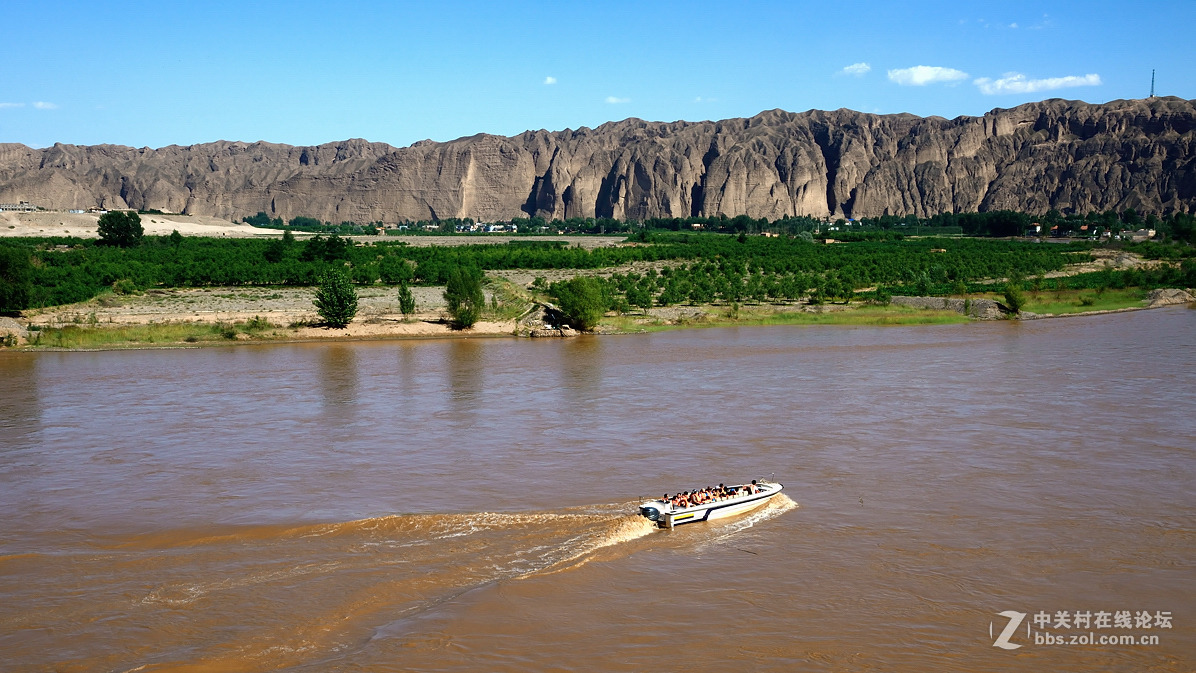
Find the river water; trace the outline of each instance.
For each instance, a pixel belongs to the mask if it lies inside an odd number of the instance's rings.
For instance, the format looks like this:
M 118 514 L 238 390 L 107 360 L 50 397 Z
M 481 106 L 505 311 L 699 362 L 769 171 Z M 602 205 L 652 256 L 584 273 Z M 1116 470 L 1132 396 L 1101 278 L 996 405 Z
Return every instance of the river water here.
M 711 329 L 559 340 L 476 339 L 246 346 L 184 350 L 0 354 L 0 650 L 4 671 L 595 671 L 751 670 L 966 671 L 1191 671 L 1196 647 L 1196 310 L 1170 308 L 1095 317 L 923 327 L 776 327 Z M 762 477 L 785 483 L 787 496 L 740 518 L 657 531 L 632 513 L 644 496 Z M 1081 643 L 1109 636 L 1145 637 L 1146 644 Z M 1003 641 L 999 636 L 1017 613 L 1025 615 Z

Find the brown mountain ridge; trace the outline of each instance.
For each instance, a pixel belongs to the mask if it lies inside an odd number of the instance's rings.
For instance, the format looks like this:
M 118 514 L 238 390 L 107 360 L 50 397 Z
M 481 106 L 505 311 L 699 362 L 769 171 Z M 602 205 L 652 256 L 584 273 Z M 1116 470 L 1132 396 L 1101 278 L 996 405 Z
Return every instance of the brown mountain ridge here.
M 1157 213 L 1196 211 L 1196 101 L 1170 97 L 1092 104 L 1058 98 L 956 119 L 862 113 L 844 109 L 795 113 L 774 109 L 743 120 L 648 122 L 632 118 L 589 129 L 527 132 L 511 137 L 481 134 L 445 142 L 424 141 L 402 148 L 356 139 L 310 147 L 227 141 L 152 149 L 108 145 L 31 148 L 18 144 L 0 144 L 0 202 L 29 201 L 46 208 L 139 208 L 236 219 L 261 211 L 287 219 L 301 214 L 330 221 L 392 222 L 458 217 L 487 221 L 539 215 L 546 218 L 597 217 L 635 219 L 716 215 L 854 217 L 996 210 L 1085 212 L 1128 208 Z

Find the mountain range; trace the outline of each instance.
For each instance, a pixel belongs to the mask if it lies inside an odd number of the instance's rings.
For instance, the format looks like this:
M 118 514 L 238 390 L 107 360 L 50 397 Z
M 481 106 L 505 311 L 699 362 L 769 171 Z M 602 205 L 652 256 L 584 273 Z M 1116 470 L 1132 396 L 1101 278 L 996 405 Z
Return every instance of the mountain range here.
M 488 221 L 534 216 L 631 218 L 745 215 L 775 219 L 785 216 L 860 217 L 996 210 L 1087 212 L 1134 208 L 1143 214 L 1196 211 L 1196 101 L 1166 97 L 1095 104 L 1054 99 L 952 119 L 905 114 L 879 115 L 846 110 L 793 112 L 770 110 L 748 118 L 692 122 L 650 122 L 632 118 L 591 128 L 529 131 L 510 137 L 481 134 L 445 142 L 422 141 L 403 148 L 357 139 L 312 146 L 222 141 L 154 149 L 107 145 L 83 146 L 59 144 L 43 149 L 0 143 L 0 202 L 28 201 L 46 208 L 135 208 L 237 219 L 260 211 L 286 219 L 302 215 L 333 222 L 393 222 L 465 217 Z

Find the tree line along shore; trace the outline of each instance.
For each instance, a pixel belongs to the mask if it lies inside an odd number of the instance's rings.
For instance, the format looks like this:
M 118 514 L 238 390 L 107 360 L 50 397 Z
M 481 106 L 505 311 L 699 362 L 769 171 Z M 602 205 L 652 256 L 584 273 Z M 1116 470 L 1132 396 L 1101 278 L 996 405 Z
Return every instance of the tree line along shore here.
M 535 315 L 547 327 L 567 326 L 581 330 L 632 331 L 678 325 L 756 322 L 923 322 L 955 319 L 931 309 L 891 305 L 894 296 L 955 297 L 968 303 L 995 301 L 1007 316 L 1026 311 L 1045 314 L 1121 308 L 1139 305 L 1151 289 L 1196 287 L 1196 256 L 1190 217 L 1171 217 L 1158 240 L 1137 242 L 1111 240 L 1055 242 L 968 237 L 916 236 L 880 226 L 822 234 L 728 233 L 640 228 L 619 245 L 588 249 L 564 241 L 519 236 L 500 244 L 410 246 L 402 241 L 355 239 L 334 234 L 298 240 L 289 232 L 267 240 L 141 235 L 135 213 L 101 217 L 99 240 L 61 237 L 0 239 L 0 310 L 28 330 L 22 340 L 37 345 L 68 343 L 52 330 L 98 331 L 126 321 L 101 319 L 106 305 L 147 303 L 154 297 L 202 288 L 235 288 L 246 297 L 308 288 L 305 308 L 292 302 L 286 311 L 258 311 L 252 302 L 217 318 L 179 313 L 151 322 L 174 323 L 181 342 L 227 339 L 304 338 L 302 328 L 354 326 L 357 294 L 381 297 L 357 323 L 370 320 L 408 325 L 400 334 L 428 335 L 409 326 L 429 322 L 447 330 L 536 331 Z M 332 316 L 311 302 L 332 285 L 353 310 Z M 208 332 L 184 334 L 179 322 L 205 323 Z M 62 320 L 64 305 L 76 319 Z M 322 304 L 340 301 L 325 293 Z M 164 332 L 154 343 L 172 341 Z M 548 314 L 533 309 L 548 304 Z

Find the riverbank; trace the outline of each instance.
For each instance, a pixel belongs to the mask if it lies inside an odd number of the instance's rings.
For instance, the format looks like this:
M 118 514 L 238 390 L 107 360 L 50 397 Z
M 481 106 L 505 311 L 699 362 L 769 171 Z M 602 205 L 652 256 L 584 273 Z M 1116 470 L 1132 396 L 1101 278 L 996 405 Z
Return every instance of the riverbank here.
M 487 314 L 469 330 L 452 330 L 441 287 L 414 287 L 418 312 L 406 317 L 399 310 L 395 289 L 378 287 L 359 289 L 359 314 L 344 330 L 322 326 L 311 302 L 313 291 L 309 288 L 218 288 L 155 290 L 139 295 L 106 294 L 80 304 L 29 311 L 20 319 L 0 319 L 0 335 L 11 334 L 3 343 L 20 349 L 86 350 L 132 348 L 197 347 L 236 343 L 381 340 L 385 339 L 567 336 L 576 332 L 557 330 L 528 291 L 501 279 L 486 287 Z M 960 298 L 902 297 L 887 305 L 864 302 L 810 304 L 676 305 L 623 314 L 607 313 L 596 331 L 601 334 L 639 333 L 699 327 L 778 325 L 850 325 L 855 326 L 956 324 L 977 319 L 975 305 L 995 306 L 1002 299 L 996 294 Z M 1149 293 L 1133 288 L 1103 292 L 1057 291 L 1029 294 L 1021 319 L 1039 319 L 1138 310 L 1194 301 L 1192 295 L 1182 290 L 1159 290 Z M 984 314 L 990 319 L 1003 314 L 993 309 Z

